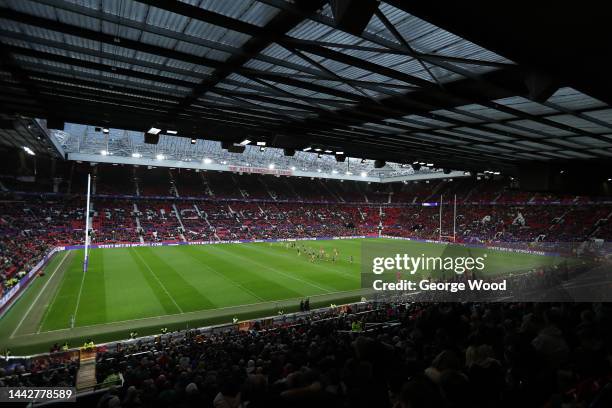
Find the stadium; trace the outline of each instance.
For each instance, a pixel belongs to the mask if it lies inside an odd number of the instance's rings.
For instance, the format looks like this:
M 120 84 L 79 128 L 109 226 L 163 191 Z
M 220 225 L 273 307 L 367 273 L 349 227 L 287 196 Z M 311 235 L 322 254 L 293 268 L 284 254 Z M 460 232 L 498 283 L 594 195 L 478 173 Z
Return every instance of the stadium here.
M 387 0 L 0 0 L 0 403 L 10 406 L 188 407 L 366 407 L 370 408 L 611 407 L 612 403 L 612 84 L 608 70 L 611 29 L 601 9 L 566 5 L 468 4 Z

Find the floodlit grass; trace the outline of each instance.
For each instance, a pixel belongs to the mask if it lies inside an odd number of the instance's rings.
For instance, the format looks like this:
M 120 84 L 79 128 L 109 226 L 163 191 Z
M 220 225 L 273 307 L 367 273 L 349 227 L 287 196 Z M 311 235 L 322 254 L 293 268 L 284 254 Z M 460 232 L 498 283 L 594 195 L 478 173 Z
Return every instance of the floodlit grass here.
M 67 338 L 73 330 L 99 325 L 165 316 L 183 317 L 188 322 L 190 312 L 219 309 L 321 295 L 328 295 L 346 299 L 344 292 L 360 289 L 362 244 L 376 253 L 377 248 L 403 248 L 416 255 L 438 256 L 481 255 L 486 252 L 491 270 L 513 272 L 552 262 L 550 257 L 475 249 L 450 249 L 444 245 L 380 239 L 349 239 L 351 240 L 299 241 L 292 247 L 285 243 L 264 243 L 95 249 L 91 251 L 89 269 L 85 275 L 82 271 L 82 250 L 67 258 L 60 254 L 46 267 L 46 276 L 38 279 L 19 301 L 0 321 L 0 342 L 10 337 L 13 348 L 20 335 L 32 337 L 60 333 Z M 318 252 L 322 249 L 331 256 L 312 262 L 304 250 Z M 37 298 L 45 281 L 53 271 L 59 271 L 54 282 Z M 100 326 L 96 334 L 104 338 L 114 329 L 110 326 Z M 330 260 L 335 248 L 340 253 L 335 262 Z M 275 313 L 268 307 L 258 313 Z M 69 330 L 74 315 L 74 329 Z M 123 333 L 113 338 L 126 337 Z M 430 277 L 416 274 L 417 278 Z
M 71 317 L 75 315 L 75 327 L 195 311 L 294 298 L 360 289 L 359 241 L 310 241 L 303 245 L 330 250 L 337 247 L 341 258 L 336 262 L 320 260 L 312 264 L 306 255 L 297 256 L 297 250 L 278 243 L 233 244 L 194 246 L 171 246 L 147 248 L 95 249 L 91 251 L 89 269 L 83 280 L 82 265 L 82 253 L 77 253 L 68 267 L 61 286 L 42 322 L 42 332 L 70 327 Z M 348 262 L 352 254 L 354 263 Z

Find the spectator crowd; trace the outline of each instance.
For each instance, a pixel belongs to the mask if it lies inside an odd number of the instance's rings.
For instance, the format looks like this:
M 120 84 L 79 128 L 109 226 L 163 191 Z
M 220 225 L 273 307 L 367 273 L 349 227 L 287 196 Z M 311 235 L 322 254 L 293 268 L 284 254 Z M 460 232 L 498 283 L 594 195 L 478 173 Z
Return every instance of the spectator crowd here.
M 205 334 L 197 330 L 158 337 L 153 341 L 116 345 L 113 350 L 98 354 L 98 381 L 121 375 L 124 379 L 123 387 L 110 389 L 101 399 L 101 406 L 204 407 L 395 407 L 399 408 L 442 407 L 532 407 L 556 406 L 604 408 L 612 404 L 612 337 L 612 310 L 608 304 L 460 303 L 431 304 L 397 302 L 370 303 L 367 310 L 359 312 L 344 309 L 322 315 L 314 313 L 288 325 L 279 324 L 272 328 Z

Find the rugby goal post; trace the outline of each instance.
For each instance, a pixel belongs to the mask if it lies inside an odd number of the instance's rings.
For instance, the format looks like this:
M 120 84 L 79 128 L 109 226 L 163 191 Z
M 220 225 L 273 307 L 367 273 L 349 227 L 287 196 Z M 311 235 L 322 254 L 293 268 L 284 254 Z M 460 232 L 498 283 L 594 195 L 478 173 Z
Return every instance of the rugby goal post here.
M 92 175 L 88 174 L 87 185 L 86 203 L 85 224 L 85 241 L 84 250 L 83 273 L 87 272 L 88 266 L 88 256 L 89 244 L 90 236 L 89 238 L 90 220 L 90 206 L 91 184 L 91 176 Z
M 456 232 L 457 210 L 457 197 L 455 193 L 453 203 L 453 220 L 452 235 L 448 234 L 443 234 L 443 208 L 444 204 L 443 195 L 440 196 L 439 211 L 439 241 L 443 241 L 443 238 L 448 239 L 455 243 L 456 239 Z

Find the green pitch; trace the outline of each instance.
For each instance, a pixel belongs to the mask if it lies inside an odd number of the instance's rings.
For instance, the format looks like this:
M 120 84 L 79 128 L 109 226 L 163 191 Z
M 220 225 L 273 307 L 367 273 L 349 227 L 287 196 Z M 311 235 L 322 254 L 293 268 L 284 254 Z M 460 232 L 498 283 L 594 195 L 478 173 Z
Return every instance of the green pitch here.
M 46 267 L 45 276 L 37 278 L 19 300 L 0 321 L 0 347 L 11 347 L 14 354 L 44 351 L 55 342 L 69 341 L 71 346 L 78 346 L 89 336 L 98 342 L 126 338 L 134 329 L 141 335 L 159 333 L 161 326 L 175 329 L 231 322 L 232 317 L 251 318 L 296 310 L 300 299 L 310 297 L 314 307 L 359 299 L 363 293 L 361 289 L 361 258 L 362 244 L 391 245 L 392 240 L 353 239 L 321 241 L 297 241 L 294 247 L 285 243 L 263 243 L 97 249 L 91 251 L 88 273 L 82 273 L 83 251 L 60 252 Z M 488 251 L 488 263 L 509 272 L 528 269 L 549 261 L 550 257 L 492 251 Z M 403 241 L 411 251 L 436 256 L 446 251 L 443 245 Z M 313 260 L 309 253 L 316 254 Z

